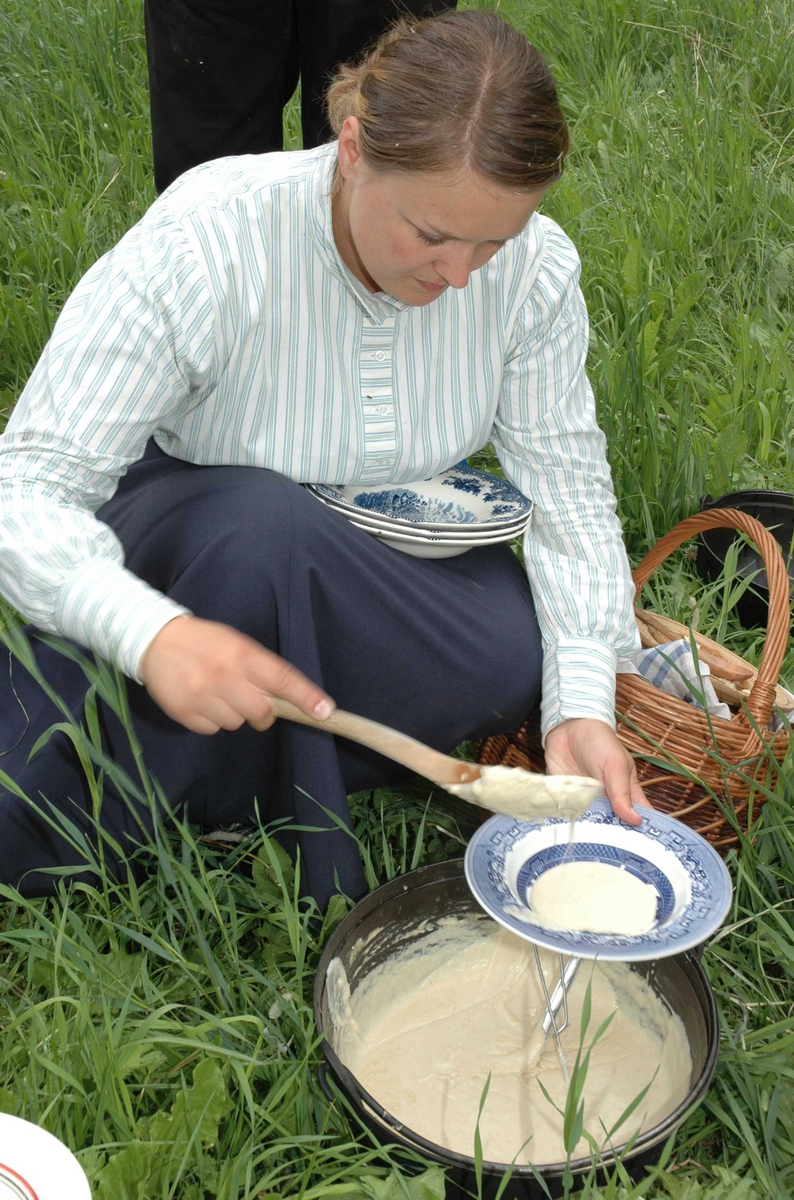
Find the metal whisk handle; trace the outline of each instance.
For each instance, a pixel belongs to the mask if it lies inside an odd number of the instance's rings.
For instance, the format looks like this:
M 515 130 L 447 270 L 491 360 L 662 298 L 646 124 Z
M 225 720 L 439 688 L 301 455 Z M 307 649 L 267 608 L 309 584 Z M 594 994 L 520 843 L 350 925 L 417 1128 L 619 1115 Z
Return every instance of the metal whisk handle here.
M 548 1035 L 554 1026 L 559 1034 L 567 1025 L 567 991 L 572 984 L 582 964 L 582 959 L 577 957 L 569 957 L 565 962 L 560 979 L 551 995 L 547 1000 L 547 1011 L 542 1021 L 543 1034 Z M 562 1027 L 556 1027 L 557 1016 L 562 1008 L 565 1008 L 564 1021 Z

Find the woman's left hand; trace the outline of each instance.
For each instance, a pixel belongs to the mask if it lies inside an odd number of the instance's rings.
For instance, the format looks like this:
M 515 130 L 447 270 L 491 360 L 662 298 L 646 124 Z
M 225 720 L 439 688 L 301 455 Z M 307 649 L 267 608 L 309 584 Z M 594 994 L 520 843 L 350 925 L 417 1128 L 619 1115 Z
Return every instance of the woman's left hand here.
M 598 719 L 576 718 L 564 721 L 550 730 L 545 741 L 546 770 L 548 774 L 569 774 L 593 777 L 602 782 L 615 814 L 629 824 L 638 825 L 642 819 L 632 806 L 637 804 L 652 808 L 639 783 L 633 759 L 610 726 Z

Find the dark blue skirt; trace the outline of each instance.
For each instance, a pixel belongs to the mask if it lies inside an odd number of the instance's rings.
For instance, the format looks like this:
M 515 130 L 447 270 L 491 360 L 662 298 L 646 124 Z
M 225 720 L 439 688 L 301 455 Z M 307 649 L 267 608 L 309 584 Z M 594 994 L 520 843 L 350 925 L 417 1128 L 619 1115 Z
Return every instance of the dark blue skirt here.
M 540 636 L 526 575 L 508 546 L 485 547 L 445 560 L 420 560 L 385 546 L 279 474 L 258 468 L 192 465 L 168 456 L 150 441 L 145 457 L 128 471 L 115 496 L 97 514 L 118 534 L 130 570 L 201 617 L 231 625 L 278 653 L 327 690 L 339 706 L 390 725 L 448 753 L 466 738 L 479 738 L 517 726 L 537 701 L 541 674 Z M 366 888 L 345 797 L 351 792 L 399 783 L 407 775 L 398 765 L 346 740 L 281 720 L 265 733 L 247 727 L 206 736 L 192 733 L 163 714 L 142 686 L 127 681 L 129 708 L 147 769 L 157 781 L 172 810 L 203 827 L 278 820 L 305 828 L 292 835 L 292 848 L 300 850 L 304 890 L 322 904 L 338 889 L 355 898 Z M 0 670 L 0 768 L 28 798 L 1 789 L 0 880 L 33 895 L 53 891 L 55 877 L 46 868 L 75 867 L 75 877 L 91 879 L 79 841 L 96 844 L 91 795 L 71 741 L 63 732 L 54 735 L 30 757 L 37 739 L 63 716 L 31 675 L 9 654 Z M 111 838 L 104 850 L 105 864 L 114 873 L 154 825 L 150 803 L 133 801 L 105 777 L 99 821 Z M 28 627 L 40 672 L 81 722 L 88 681 L 79 663 L 44 642 Z M 126 731 L 111 708 L 99 702 L 98 718 L 104 752 L 133 778 L 140 778 Z M 73 829 L 66 838 L 58 812 Z

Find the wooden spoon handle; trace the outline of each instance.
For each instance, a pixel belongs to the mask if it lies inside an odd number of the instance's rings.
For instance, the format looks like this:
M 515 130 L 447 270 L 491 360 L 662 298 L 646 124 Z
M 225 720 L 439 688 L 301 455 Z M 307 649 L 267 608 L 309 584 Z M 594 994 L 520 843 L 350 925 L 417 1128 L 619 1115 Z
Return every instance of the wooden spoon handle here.
M 277 697 L 268 696 L 269 703 L 277 717 L 306 725 L 362 744 L 406 766 L 441 786 L 470 782 L 480 777 L 480 769 L 476 764 L 468 763 L 440 753 L 420 742 L 391 728 L 357 715 L 337 709 L 325 720 L 314 719 L 287 701 Z

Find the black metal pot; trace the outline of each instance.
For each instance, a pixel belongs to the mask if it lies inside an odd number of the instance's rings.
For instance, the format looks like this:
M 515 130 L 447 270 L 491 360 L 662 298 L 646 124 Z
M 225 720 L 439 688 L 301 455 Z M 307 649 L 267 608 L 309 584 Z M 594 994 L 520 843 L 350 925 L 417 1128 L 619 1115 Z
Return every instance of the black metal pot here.
M 794 557 L 791 552 L 794 541 L 794 494 L 778 491 L 746 490 L 728 494 L 715 500 L 709 494 L 701 499 L 701 512 L 717 508 L 735 508 L 755 518 L 768 528 L 780 545 L 787 563 L 792 590 L 794 595 Z M 740 547 L 737 568 L 739 574 L 754 575 L 754 581 L 737 602 L 736 610 L 742 624 L 749 627 L 767 626 L 769 595 L 766 573 L 760 554 L 744 542 Z M 739 534 L 730 529 L 715 529 L 702 532 L 699 537 L 696 567 L 701 577 L 708 581 L 718 578 L 722 572 L 728 550 Z
M 327 968 L 333 957 L 341 958 L 353 992 L 363 978 L 400 949 L 427 934 L 437 919 L 481 912 L 465 881 L 462 858 L 413 870 L 374 891 L 352 909 L 330 937 L 317 969 L 314 993 L 314 1017 L 321 1035 L 329 1026 L 326 987 Z M 658 1125 L 642 1134 L 624 1157 L 622 1145 L 603 1155 L 607 1168 L 618 1153 L 632 1178 L 641 1178 L 645 1167 L 656 1162 L 664 1142 L 681 1122 L 689 1109 L 706 1095 L 716 1067 L 719 1039 L 716 1004 L 710 983 L 694 952 L 631 967 L 652 980 L 654 989 L 683 1020 L 689 1041 L 693 1065 L 689 1091 L 683 1103 Z M 417 1153 L 446 1167 L 448 1200 L 476 1195 L 475 1159 L 434 1144 L 402 1124 L 369 1095 L 338 1058 L 325 1038 L 321 1048 L 339 1087 L 356 1119 L 383 1145 L 404 1148 L 415 1163 Z M 544 1194 L 530 1166 L 515 1166 L 511 1180 L 502 1196 L 503 1200 L 539 1200 Z M 506 1164 L 483 1163 L 483 1200 L 493 1200 L 507 1169 Z M 553 1196 L 561 1193 L 565 1163 L 535 1167 Z M 570 1168 L 574 1176 L 582 1176 L 593 1168 L 589 1158 L 571 1161 Z M 321 1067 L 321 1081 L 330 1093 Z M 377 930 L 383 931 L 366 941 Z

